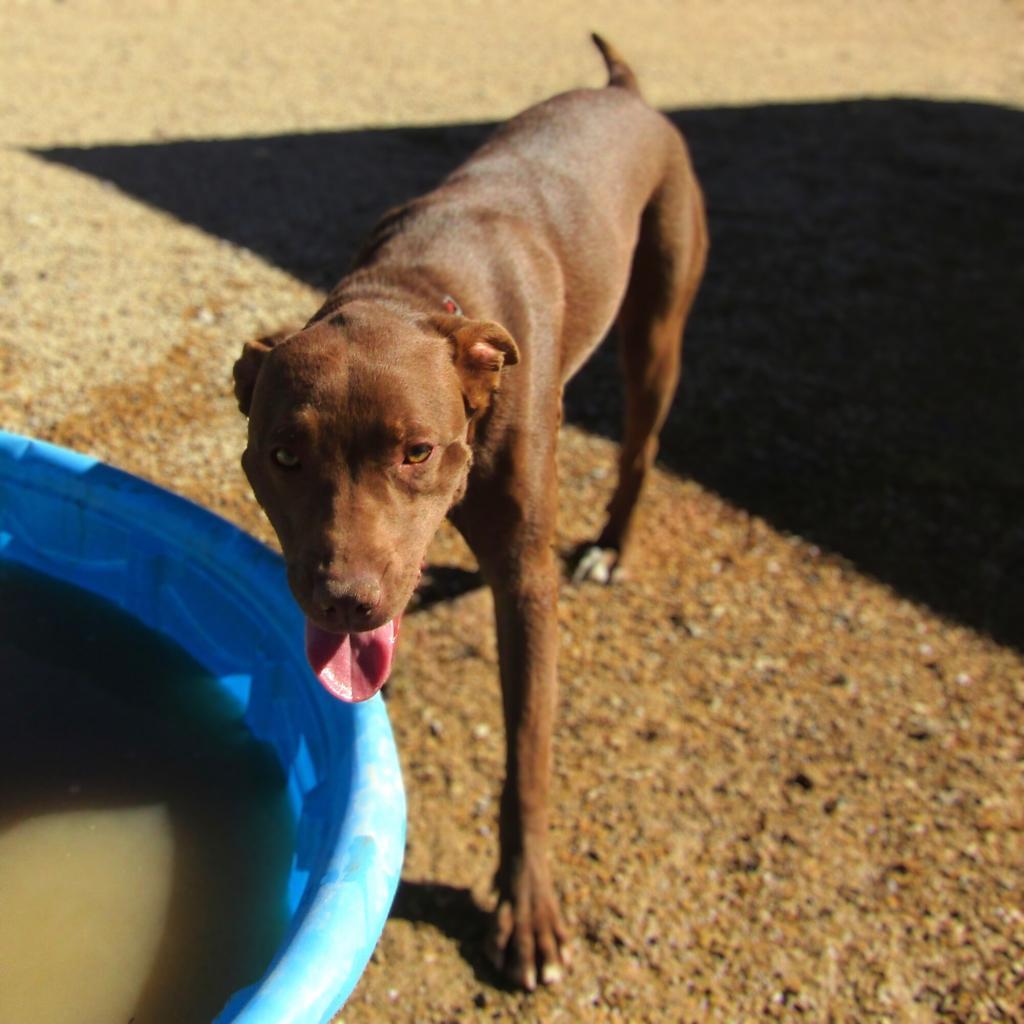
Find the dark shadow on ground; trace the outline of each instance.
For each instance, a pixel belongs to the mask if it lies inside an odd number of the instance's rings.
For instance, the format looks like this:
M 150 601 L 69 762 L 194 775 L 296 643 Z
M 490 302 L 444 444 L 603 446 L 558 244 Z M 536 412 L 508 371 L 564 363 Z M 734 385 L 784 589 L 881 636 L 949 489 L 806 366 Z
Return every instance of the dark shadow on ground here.
M 506 978 L 489 960 L 486 953 L 490 914 L 479 906 L 469 890 L 440 883 L 418 882 L 403 879 L 400 884 L 390 914 L 392 918 L 431 925 L 457 943 L 461 956 L 472 968 L 477 979 L 494 988 L 516 991 Z
M 471 572 L 456 566 L 440 565 L 431 565 L 426 567 L 423 577 L 414 594 L 409 607 L 410 612 L 423 611 L 436 604 L 449 601 L 484 585 L 481 575 L 477 572 Z
M 1024 112 L 989 105 L 896 100 L 828 103 L 673 112 L 687 136 L 707 193 L 712 235 L 711 265 L 688 332 L 685 380 L 663 437 L 661 462 L 781 528 L 838 553 L 910 598 L 1024 649 L 1024 333 L 1021 328 L 1024 261 Z M 328 287 L 342 273 L 359 238 L 384 208 L 430 186 L 485 136 L 488 126 L 473 125 L 41 151 L 38 155 L 110 181 L 125 192 L 257 253 L 313 285 Z M 589 430 L 618 437 L 620 404 L 614 348 L 607 345 L 568 389 L 567 418 Z M 310 311 L 281 310 L 283 321 Z

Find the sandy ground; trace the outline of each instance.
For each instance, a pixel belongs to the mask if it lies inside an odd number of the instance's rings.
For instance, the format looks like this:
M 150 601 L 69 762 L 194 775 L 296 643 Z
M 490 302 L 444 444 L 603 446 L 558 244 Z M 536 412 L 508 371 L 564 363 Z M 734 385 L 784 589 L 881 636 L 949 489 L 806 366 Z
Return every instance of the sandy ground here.
M 377 212 L 437 179 L 497 120 L 554 91 L 604 80 L 586 33 L 596 27 L 631 57 L 647 92 L 687 133 L 708 196 L 714 254 L 688 337 L 687 372 L 646 502 L 633 578 L 616 590 L 565 588 L 554 846 L 560 885 L 576 935 L 576 967 L 561 988 L 529 997 L 505 989 L 481 956 L 502 748 L 489 597 L 473 584 L 471 558 L 449 530 L 432 550 L 438 584 L 406 625 L 390 703 L 410 796 L 406 879 L 384 937 L 343 1021 L 1021 1020 L 1024 985 L 1024 516 L 1021 299 L 1024 294 L 1024 6 L 1017 0 L 886 0 L 498 3 L 43 2 L 6 0 L 0 11 L 0 425 L 94 452 L 194 498 L 270 540 L 236 463 L 244 433 L 227 385 L 242 340 L 310 313 Z M 584 371 L 569 395 L 562 464 L 562 549 L 591 535 L 610 489 L 619 406 L 612 353 Z

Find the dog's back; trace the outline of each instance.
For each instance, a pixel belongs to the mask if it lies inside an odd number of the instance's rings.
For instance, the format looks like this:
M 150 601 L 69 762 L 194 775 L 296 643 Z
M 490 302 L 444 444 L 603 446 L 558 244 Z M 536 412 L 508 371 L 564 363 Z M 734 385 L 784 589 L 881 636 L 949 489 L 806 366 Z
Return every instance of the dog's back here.
M 456 295 L 466 315 L 493 318 L 508 328 L 528 359 L 539 341 L 555 343 L 558 364 L 552 375 L 561 386 L 610 328 L 622 299 L 645 210 L 670 181 L 699 206 L 700 193 L 685 144 L 675 126 L 642 99 L 633 73 L 605 42 L 598 41 L 611 73 L 607 87 L 566 92 L 528 109 L 504 124 L 435 189 L 385 217 L 356 261 L 355 271 L 378 283 L 395 269 L 407 277 L 410 265 L 428 268 L 437 293 Z M 697 234 L 704 218 L 700 207 L 688 219 Z M 690 248 L 699 249 L 702 240 L 695 235 Z M 543 313 L 557 310 L 557 320 Z

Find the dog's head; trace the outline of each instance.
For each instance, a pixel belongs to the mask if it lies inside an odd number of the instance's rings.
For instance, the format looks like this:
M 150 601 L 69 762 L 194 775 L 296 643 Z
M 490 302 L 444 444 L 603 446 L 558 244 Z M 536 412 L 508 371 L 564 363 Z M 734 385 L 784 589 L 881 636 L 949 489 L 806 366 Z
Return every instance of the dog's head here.
M 488 408 L 504 367 L 518 362 L 516 345 L 500 325 L 449 315 L 411 317 L 370 302 L 353 302 L 291 335 L 247 343 L 234 368 L 235 392 L 242 412 L 250 418 L 243 468 L 278 537 L 284 555 L 291 589 L 307 620 L 307 652 L 324 685 L 344 699 L 366 699 L 386 680 L 399 618 L 416 585 L 427 545 L 449 509 L 464 494 L 472 456 L 468 435 L 472 422 Z

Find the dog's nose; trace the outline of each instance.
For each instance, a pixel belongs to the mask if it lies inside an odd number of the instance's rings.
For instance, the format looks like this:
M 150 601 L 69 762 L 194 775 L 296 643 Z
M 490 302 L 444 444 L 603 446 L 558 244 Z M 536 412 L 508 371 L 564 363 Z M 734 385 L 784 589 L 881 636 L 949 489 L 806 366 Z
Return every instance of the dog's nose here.
M 323 614 L 343 628 L 358 628 L 373 615 L 382 600 L 382 590 L 379 580 L 367 574 L 342 578 L 326 575 L 319 578 L 314 587 L 314 603 Z

